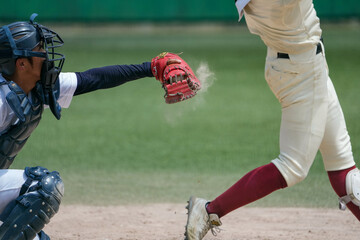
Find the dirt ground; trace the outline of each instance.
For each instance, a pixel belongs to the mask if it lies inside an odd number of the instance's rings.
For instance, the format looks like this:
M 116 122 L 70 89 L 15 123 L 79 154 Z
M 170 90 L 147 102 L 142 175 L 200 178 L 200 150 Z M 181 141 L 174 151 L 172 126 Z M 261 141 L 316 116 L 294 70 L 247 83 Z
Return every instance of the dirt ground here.
M 61 206 L 60 211 L 45 228 L 45 232 L 54 240 L 84 239 L 89 240 L 168 240 L 183 239 L 184 228 L 187 216 L 184 205 L 176 204 L 150 204 L 148 205 L 136 205 L 101 207 L 85 206 Z M 222 218 L 222 231 L 215 237 L 208 233 L 204 239 L 209 240 L 306 240 L 331 240 L 335 239 L 360 240 L 360 232 L 359 223 L 348 210 L 344 212 L 336 209 L 283 208 L 255 208 L 245 207 L 237 210 Z

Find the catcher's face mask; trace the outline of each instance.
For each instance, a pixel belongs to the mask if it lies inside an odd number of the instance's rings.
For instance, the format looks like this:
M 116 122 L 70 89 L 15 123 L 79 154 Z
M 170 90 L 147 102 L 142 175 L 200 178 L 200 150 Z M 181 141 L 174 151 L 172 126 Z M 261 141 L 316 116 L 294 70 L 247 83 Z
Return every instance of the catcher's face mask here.
M 39 24 L 32 22 L 37 15 L 38 14 L 33 14 L 30 19 L 30 23 L 35 26 L 40 36 L 42 47 L 45 51 L 44 55 L 45 59 L 42 66 L 41 74 L 41 78 L 36 87 L 37 91 L 42 99 L 43 103 L 49 105 L 52 112 L 57 119 L 60 119 L 61 115 L 61 108 L 57 101 L 59 93 L 59 88 L 58 77 L 62 69 L 64 63 L 65 57 L 64 55 L 54 51 L 63 45 L 63 41 L 57 33 Z

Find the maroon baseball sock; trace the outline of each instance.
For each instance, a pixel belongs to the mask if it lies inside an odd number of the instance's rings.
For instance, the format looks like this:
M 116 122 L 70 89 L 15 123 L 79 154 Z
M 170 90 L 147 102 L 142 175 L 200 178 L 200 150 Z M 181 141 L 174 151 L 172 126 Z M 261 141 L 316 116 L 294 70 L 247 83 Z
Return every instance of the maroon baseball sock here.
M 225 192 L 219 196 L 213 201 L 207 205 L 207 209 L 208 213 L 216 213 L 220 217 L 221 217 L 234 210 L 240 207 L 262 198 L 276 190 L 287 187 L 287 184 L 285 180 L 282 175 L 274 164 L 271 163 L 255 169 L 249 172 Z
M 346 190 L 346 176 L 348 172 L 357 167 L 354 166 L 352 167 L 347 169 L 336 171 L 329 171 L 328 174 L 331 184 L 337 195 L 340 197 L 347 195 Z M 348 208 L 359 221 L 360 221 L 360 208 L 351 202 L 350 201 L 347 205 Z

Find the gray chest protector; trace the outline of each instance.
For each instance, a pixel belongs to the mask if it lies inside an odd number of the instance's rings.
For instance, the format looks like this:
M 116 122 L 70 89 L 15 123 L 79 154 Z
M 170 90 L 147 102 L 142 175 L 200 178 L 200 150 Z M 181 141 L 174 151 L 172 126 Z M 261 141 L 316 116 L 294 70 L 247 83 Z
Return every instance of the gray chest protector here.
M 0 169 L 7 169 L 12 163 L 14 159 L 19 152 L 23 147 L 33 131 L 38 125 L 40 121 L 43 110 L 43 105 L 37 95 L 36 91 L 33 89 L 31 96 L 32 96 L 31 101 L 28 97 L 23 91 L 16 83 L 12 82 L 1 81 L 0 85 L 8 85 L 10 91 L 7 93 L 6 98 L 7 102 L 16 115 L 19 119 L 18 123 L 10 127 L 7 132 L 3 133 L 0 137 Z

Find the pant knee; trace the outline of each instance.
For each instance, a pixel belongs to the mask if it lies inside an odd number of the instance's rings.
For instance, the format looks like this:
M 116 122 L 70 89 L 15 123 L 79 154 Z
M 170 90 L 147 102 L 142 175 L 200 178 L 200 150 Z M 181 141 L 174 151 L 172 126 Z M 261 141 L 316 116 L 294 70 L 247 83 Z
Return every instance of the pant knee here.
M 306 179 L 306 178 L 308 174 L 307 172 L 302 172 L 302 173 L 294 175 L 293 176 L 292 182 L 293 180 L 294 184 L 294 185 L 301 182 Z
M 305 166 L 302 166 L 296 162 L 290 159 L 287 159 L 283 157 L 282 158 L 278 157 L 280 158 L 275 159 L 272 161 L 279 170 L 285 179 L 287 183 L 287 186 L 290 187 L 304 180 L 307 176 L 309 171 L 309 167 Z

